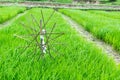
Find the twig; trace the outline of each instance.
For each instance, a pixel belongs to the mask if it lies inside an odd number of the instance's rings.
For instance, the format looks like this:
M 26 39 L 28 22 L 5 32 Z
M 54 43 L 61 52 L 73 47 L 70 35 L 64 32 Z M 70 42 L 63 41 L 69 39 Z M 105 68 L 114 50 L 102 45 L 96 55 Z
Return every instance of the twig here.
M 45 25 L 44 14 L 43 16 L 43 11 L 41 9 L 41 12 L 43 23 Z
M 26 39 L 21 36 L 14 34 L 15 35 L 12 35 L 16 37 L 24 40 L 30 42 L 30 40 Z
M 56 25 L 56 22 L 53 26 L 49 35 L 47 38 L 46 43 L 48 43 L 50 37 L 52 32 L 53 32 L 54 29 Z
M 46 22 L 43 27 L 44 28 L 46 27 L 46 23 L 47 25 L 50 19 L 51 19 L 55 12 L 55 10 L 54 10 Z
M 37 25 L 38 27 L 39 25 L 39 24 L 34 16 L 31 14 L 31 16 Z

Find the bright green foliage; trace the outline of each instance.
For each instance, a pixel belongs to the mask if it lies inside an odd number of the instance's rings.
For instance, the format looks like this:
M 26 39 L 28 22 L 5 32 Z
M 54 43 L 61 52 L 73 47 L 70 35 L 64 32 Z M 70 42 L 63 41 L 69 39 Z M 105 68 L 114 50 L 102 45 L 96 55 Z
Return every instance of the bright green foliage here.
M 0 23 L 2 23 L 11 18 L 15 16 L 19 13 L 21 13 L 27 8 L 19 7 L 1 7 L 0 10 Z
M 60 10 L 61 12 L 69 16 L 74 20 L 83 26 L 86 30 L 90 32 L 98 38 L 103 40 L 107 43 L 110 43 L 116 50 L 120 51 L 120 34 L 119 36 L 120 32 L 120 19 L 114 19 L 110 17 L 110 18 L 107 16 L 103 16 L 103 14 L 99 15 L 100 14 L 94 14 L 88 11 L 72 10 L 68 10 L 62 9 L 64 10 Z M 110 15 L 109 13 L 108 15 Z
M 88 11 L 95 14 L 100 15 L 107 17 L 116 19 L 120 19 L 120 12 L 118 11 L 119 12 L 115 11 L 95 11 L 91 10 L 93 11 Z
M 22 34 L 26 34 L 30 31 L 27 31 L 19 24 L 22 20 L 26 25 L 33 26 L 32 21 L 32 19 L 30 15 L 33 14 L 37 19 L 38 22 L 41 16 L 40 13 L 41 8 L 35 8 L 28 11 L 27 14 L 15 21 L 15 23 L 5 28 L 0 30 L 0 76 L 0 80 L 49 80 L 98 80 L 120 80 L 120 72 L 116 66 L 115 65 L 112 59 L 109 59 L 100 49 L 96 48 L 96 46 L 91 43 L 88 42 L 78 35 L 75 30 L 73 30 L 67 22 L 62 17 L 60 13 L 56 12 L 52 19 L 47 26 L 47 30 L 49 31 L 54 23 L 55 21 L 57 24 L 57 26 L 54 32 L 65 32 L 65 34 L 56 41 L 64 43 L 66 44 L 64 46 L 58 45 L 53 46 L 59 51 L 55 53 L 52 52 L 52 55 L 56 58 L 53 60 L 46 54 L 43 59 L 42 57 L 39 61 L 38 59 L 40 52 L 37 52 L 35 55 L 28 50 L 25 53 L 21 54 L 20 51 L 16 51 L 17 47 L 21 46 L 24 42 L 24 41 L 13 36 L 15 34 L 19 34 L 24 35 Z M 52 9 L 42 9 L 45 16 L 45 21 L 53 11 Z M 37 28 L 37 25 L 33 27 Z M 28 58 L 27 55 L 31 55 Z

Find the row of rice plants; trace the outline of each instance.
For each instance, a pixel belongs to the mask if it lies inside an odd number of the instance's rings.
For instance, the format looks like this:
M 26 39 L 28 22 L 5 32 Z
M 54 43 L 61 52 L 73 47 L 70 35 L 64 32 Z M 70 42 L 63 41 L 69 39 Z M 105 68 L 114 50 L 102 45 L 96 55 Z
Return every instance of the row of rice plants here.
M 119 51 L 120 51 L 120 34 L 119 36 L 120 32 L 120 26 L 119 28 L 120 24 L 119 19 L 115 19 L 107 17 L 102 15 L 94 14 L 88 11 L 72 10 L 60 9 L 62 10 L 58 10 L 61 12 L 70 17 L 85 28 L 86 30 L 90 32 L 98 38 L 106 42 L 107 43 L 111 44 L 113 47 L 114 48 Z
M 118 11 L 119 12 L 115 11 L 97 11 L 99 10 L 95 11 L 91 10 L 92 11 L 88 11 L 94 14 L 96 14 L 104 16 L 111 18 L 118 19 L 120 19 L 120 12 Z
M 0 7 L 0 23 L 2 23 L 6 21 L 7 20 L 8 20 L 13 17 L 20 13 L 24 12 L 26 9 L 27 8 L 21 7 Z
M 31 80 L 29 79 L 36 80 L 45 80 L 50 79 L 55 80 L 59 79 L 60 80 L 106 80 L 119 80 L 120 78 L 120 72 L 119 67 L 116 66 L 112 59 L 108 58 L 102 51 L 93 44 L 89 42 L 88 42 L 79 35 L 78 34 L 74 29 L 70 28 L 70 26 L 62 17 L 60 13 L 56 12 L 55 13 L 53 17 L 47 26 L 47 28 L 48 32 L 51 28 L 50 26 L 54 24 L 55 21 L 57 24 L 57 28 L 56 26 L 55 32 L 65 32 L 65 35 L 64 35 L 57 40 L 66 44 L 62 46 L 58 45 L 54 46 L 53 47 L 59 51 L 54 53 L 52 53 L 55 59 L 54 60 L 50 58 L 48 54 L 45 54 L 44 58 L 39 59 L 38 61 L 39 53 L 41 52 L 38 52 L 33 56 L 34 53 L 32 53 L 28 50 L 22 54 L 18 51 L 16 51 L 17 47 L 18 47 L 25 43 L 25 41 L 17 38 L 12 35 L 16 34 L 20 34 L 23 35 L 29 33 L 19 24 L 22 20 L 26 25 L 33 26 L 32 21 L 31 14 L 32 14 L 36 17 L 38 22 L 41 16 L 40 13 L 41 8 L 34 8 L 30 10 L 28 10 L 27 14 L 26 14 L 18 19 L 14 23 L 7 27 L 0 30 L 0 57 L 0 79 L 3 80 L 14 80 L 12 79 L 19 80 Z M 42 9 L 45 16 L 45 21 L 53 11 L 52 9 Z M 27 57 L 28 53 L 31 56 Z M 33 27 L 37 28 L 37 25 Z

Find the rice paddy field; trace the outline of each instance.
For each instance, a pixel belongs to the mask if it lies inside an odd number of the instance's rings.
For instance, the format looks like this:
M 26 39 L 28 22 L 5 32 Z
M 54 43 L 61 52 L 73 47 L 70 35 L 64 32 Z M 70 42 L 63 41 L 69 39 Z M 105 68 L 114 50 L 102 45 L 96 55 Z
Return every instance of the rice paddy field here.
M 10 19 L 15 16 L 19 13 L 22 13 L 25 9 L 26 8 L 18 7 L 0 7 L 0 23 L 4 23 L 3 22 Z
M 1 21 L 0 23 L 3 23 L 14 16 L 19 14 L 20 12 L 24 13 L 25 12 L 27 13 L 17 19 L 12 23 L 10 25 L 0 29 L 0 80 L 120 80 L 120 66 L 115 64 L 114 59 L 110 57 L 109 58 L 107 54 L 94 44 L 88 41 L 80 35 L 78 34 L 76 30 L 72 28 L 70 24 L 61 16 L 64 15 L 68 16 L 79 24 L 83 26 L 83 28 L 90 32 L 92 34 L 99 39 L 102 40 L 108 44 L 110 44 L 116 51 L 120 52 L 120 21 L 120 17 L 119 12 L 94 11 L 88 10 L 90 11 L 86 11 L 67 9 L 60 9 L 54 13 L 54 14 L 49 23 L 46 25 L 47 31 L 50 31 L 52 25 L 56 22 L 57 26 L 54 31 L 57 32 L 65 32 L 65 35 L 62 36 L 56 41 L 65 43 L 65 45 L 55 45 L 51 47 L 55 48 L 59 52 L 51 52 L 51 53 L 54 58 L 52 60 L 48 54 L 44 54 L 44 58 L 41 58 L 38 60 L 40 52 L 36 50 L 35 54 L 31 52 L 32 48 L 31 48 L 27 50 L 23 53 L 21 55 L 21 49 L 17 48 L 26 44 L 26 41 L 15 37 L 14 34 L 27 35 L 25 34 L 31 33 L 25 29 L 20 23 L 22 22 L 29 26 L 33 26 L 37 31 L 38 27 L 38 26 L 33 24 L 31 13 L 35 17 L 38 22 L 39 22 L 42 16 L 41 13 L 40 15 L 42 9 L 45 19 L 44 18 L 45 22 L 49 17 L 53 11 L 53 9 L 47 8 L 32 8 L 28 10 L 25 9 L 27 8 L 21 7 L 1 7 L 0 10 L 0 17 Z M 11 10 L 15 10 L 13 11 L 11 13 Z

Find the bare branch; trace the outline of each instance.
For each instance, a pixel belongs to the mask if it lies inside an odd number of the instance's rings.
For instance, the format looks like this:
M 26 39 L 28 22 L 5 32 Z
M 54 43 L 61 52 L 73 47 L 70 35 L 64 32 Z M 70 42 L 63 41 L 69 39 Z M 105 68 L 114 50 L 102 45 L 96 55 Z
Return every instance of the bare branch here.
M 47 25 L 48 23 L 54 14 L 55 12 L 55 10 L 54 10 L 46 22 L 43 27 L 44 28 L 46 27 L 46 23 Z
M 43 11 L 41 9 L 41 12 L 43 23 L 45 25 L 44 14 L 43 16 Z

